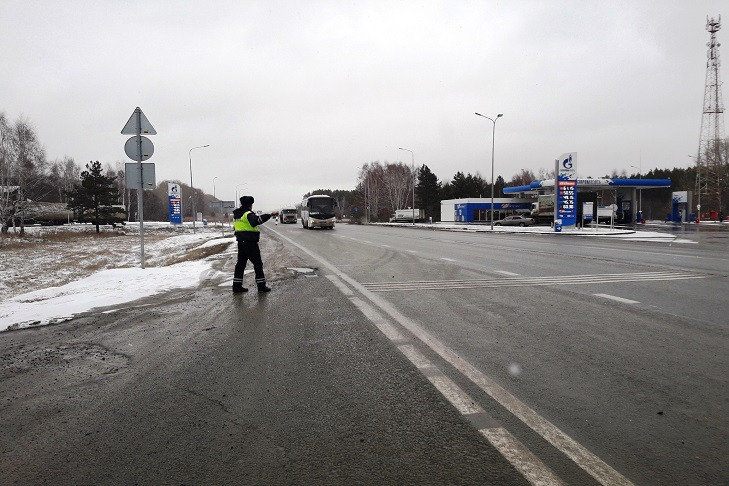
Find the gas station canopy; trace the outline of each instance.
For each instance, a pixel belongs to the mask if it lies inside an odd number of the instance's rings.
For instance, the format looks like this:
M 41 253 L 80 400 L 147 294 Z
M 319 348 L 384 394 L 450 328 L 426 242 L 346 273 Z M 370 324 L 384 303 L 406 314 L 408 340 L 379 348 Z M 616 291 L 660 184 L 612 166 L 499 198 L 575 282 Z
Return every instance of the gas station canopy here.
M 625 189 L 671 188 L 671 179 L 629 179 L 607 178 L 594 179 L 590 178 L 581 179 L 577 178 L 577 191 L 590 191 L 616 189 L 620 188 Z M 505 187 L 503 190 L 504 194 L 531 194 L 535 195 L 553 191 L 554 187 L 554 179 L 540 181 L 535 181 L 528 185 Z

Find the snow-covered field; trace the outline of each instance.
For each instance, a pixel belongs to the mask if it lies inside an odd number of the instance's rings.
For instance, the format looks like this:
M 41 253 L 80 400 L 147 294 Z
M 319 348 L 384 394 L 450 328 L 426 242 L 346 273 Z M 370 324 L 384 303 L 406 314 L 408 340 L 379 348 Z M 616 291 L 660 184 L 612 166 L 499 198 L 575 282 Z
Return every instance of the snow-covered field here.
M 75 225 L 56 227 L 29 227 L 23 237 L 11 234 L 0 238 L 0 252 L 2 259 L 0 270 L 0 331 L 61 321 L 92 308 L 119 304 L 176 288 L 197 286 L 202 276 L 211 276 L 213 262 L 221 252 L 234 251 L 233 239 L 229 229 L 224 238 L 220 227 L 199 227 L 194 235 L 191 226 L 176 228 L 167 223 L 144 223 L 145 269 L 141 269 L 139 226 L 131 223 L 119 231 L 106 226 L 98 236 L 93 225 Z

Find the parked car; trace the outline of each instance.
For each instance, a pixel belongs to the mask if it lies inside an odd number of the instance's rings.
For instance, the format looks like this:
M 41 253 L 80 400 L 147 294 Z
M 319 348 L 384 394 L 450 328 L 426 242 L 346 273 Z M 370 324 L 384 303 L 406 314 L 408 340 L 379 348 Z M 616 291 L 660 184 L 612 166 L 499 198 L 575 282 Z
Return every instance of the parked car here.
M 519 226 L 523 227 L 532 225 L 536 222 L 532 218 L 519 215 L 511 215 L 499 220 L 494 221 L 494 226 Z

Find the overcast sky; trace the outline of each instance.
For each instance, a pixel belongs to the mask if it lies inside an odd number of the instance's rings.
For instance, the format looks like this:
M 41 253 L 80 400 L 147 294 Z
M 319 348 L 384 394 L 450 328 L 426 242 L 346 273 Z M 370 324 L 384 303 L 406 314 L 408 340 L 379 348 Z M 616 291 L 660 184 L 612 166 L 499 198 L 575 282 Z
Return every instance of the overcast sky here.
M 24 115 L 35 126 L 50 160 L 70 155 L 82 166 L 93 159 L 104 163 L 127 162 L 121 130 L 138 105 L 159 134 L 152 136 L 157 181 L 176 178 L 189 184 L 189 149 L 209 143 L 210 147 L 192 151 L 193 184 L 220 198 L 232 201 L 237 188 L 256 197 L 254 208 L 267 210 L 298 201 L 305 192 L 318 188 L 353 189 L 362 164 L 375 161 L 411 163 L 410 148 L 417 166 L 426 163 L 442 182 L 450 180 L 456 171 L 479 173 L 490 181 L 492 123 L 473 114 L 504 115 L 496 124 L 495 171 L 508 181 L 519 169 L 551 168 L 556 157 L 565 152 L 576 151 L 578 176 L 599 177 L 616 170 L 687 167 L 698 147 L 706 68 L 706 17 L 720 14 L 727 1 L 414 1 L 410 2 L 332 1 L 55 1 L 0 0 L 0 109 L 12 120 Z M 721 79 L 728 81 L 729 29 L 727 25 L 718 35 L 725 43 Z

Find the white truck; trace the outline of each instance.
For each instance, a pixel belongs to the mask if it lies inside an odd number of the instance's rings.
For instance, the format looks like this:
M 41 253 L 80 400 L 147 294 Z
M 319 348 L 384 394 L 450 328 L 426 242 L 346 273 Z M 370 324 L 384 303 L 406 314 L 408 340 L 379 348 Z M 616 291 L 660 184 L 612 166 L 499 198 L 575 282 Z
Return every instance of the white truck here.
M 536 202 L 532 203 L 531 216 L 534 220 L 536 224 L 543 223 L 551 223 L 554 219 L 554 195 L 538 195 Z
M 279 212 L 279 220 L 282 224 L 286 224 L 290 223 L 297 224 L 297 212 L 296 208 L 290 207 L 282 207 Z
M 425 219 L 424 210 L 418 209 L 398 209 L 390 218 L 389 222 L 412 222 L 414 218 L 416 221 L 422 221 Z

